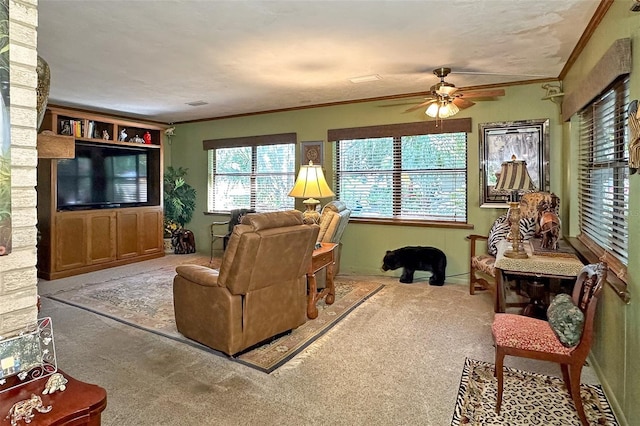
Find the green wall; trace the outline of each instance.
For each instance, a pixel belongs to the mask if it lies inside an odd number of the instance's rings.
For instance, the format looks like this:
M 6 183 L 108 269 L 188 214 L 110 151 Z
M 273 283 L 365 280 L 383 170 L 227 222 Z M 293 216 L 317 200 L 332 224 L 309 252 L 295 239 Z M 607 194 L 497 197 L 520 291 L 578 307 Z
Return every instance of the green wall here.
M 628 290 L 632 299 L 630 305 L 625 305 L 610 287 L 606 286 L 598 312 L 595 341 L 592 351 L 591 361 L 596 369 L 621 424 L 637 424 L 640 417 L 640 372 L 638 366 L 638 359 L 640 352 L 640 305 L 638 304 L 640 264 L 636 261 L 640 255 L 640 217 L 638 213 L 640 206 L 640 175 L 631 175 L 629 192 L 630 200 L 628 224 L 629 240 Z M 615 40 L 622 38 L 631 38 L 632 52 L 632 72 L 630 82 L 630 99 L 638 99 L 640 95 L 640 72 L 635 70 L 640 70 L 640 13 L 630 12 L 631 1 L 616 0 L 600 24 L 578 59 L 571 68 L 563 82 L 565 93 L 571 93 L 581 82 Z M 576 158 L 577 135 L 575 125 L 566 124 L 564 129 L 565 141 L 565 152 L 572 158 Z M 567 168 L 563 178 L 565 183 L 564 194 L 576 198 L 577 178 L 573 168 Z M 577 203 L 571 203 L 569 215 L 570 227 L 574 236 L 577 231 Z
M 381 261 L 386 250 L 408 245 L 431 245 L 439 247 L 447 254 L 449 282 L 467 282 L 469 246 L 465 236 L 471 233 L 487 234 L 493 220 L 505 209 L 479 208 L 479 152 L 478 123 L 546 118 L 550 119 L 551 182 L 552 190 L 559 191 L 562 162 L 558 160 L 562 154 L 560 137 L 562 129 L 558 105 L 541 99 L 545 92 L 539 83 L 522 86 L 506 87 L 506 95 L 494 101 L 480 101 L 474 106 L 459 113 L 456 117 L 471 117 L 473 131 L 468 136 L 468 221 L 475 229 L 456 229 L 362 224 L 350 223 L 343 237 L 341 273 L 380 274 Z M 169 150 L 172 165 L 189 167 L 188 182 L 198 190 L 197 213 L 189 227 L 195 233 L 198 251 L 209 251 L 208 225 L 214 218 L 201 213 L 206 210 L 207 178 L 207 157 L 202 148 L 202 140 L 240 136 L 296 132 L 299 141 L 327 140 L 327 129 L 420 121 L 428 119 L 424 112 L 403 113 L 409 105 L 389 106 L 400 103 L 396 100 L 371 102 L 309 109 L 179 125 Z M 325 143 L 325 167 L 329 180 L 332 176 L 330 143 Z M 395 271 L 398 277 L 401 271 Z

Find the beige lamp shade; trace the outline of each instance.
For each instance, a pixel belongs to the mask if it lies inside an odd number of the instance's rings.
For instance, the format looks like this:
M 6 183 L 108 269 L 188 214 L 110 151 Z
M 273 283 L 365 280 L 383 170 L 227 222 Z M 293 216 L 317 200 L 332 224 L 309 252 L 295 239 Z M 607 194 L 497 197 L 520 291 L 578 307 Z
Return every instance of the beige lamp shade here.
M 306 198 L 303 202 L 306 207 L 306 211 L 302 213 L 305 223 L 318 223 L 321 215 L 317 212 L 316 207 L 321 202 L 315 198 L 324 198 L 331 197 L 335 195 L 328 185 L 321 167 L 313 164 L 311 160 L 308 165 L 302 165 L 293 188 L 288 195 L 297 198 Z
M 335 195 L 328 185 L 321 167 L 317 165 L 314 165 L 310 160 L 309 165 L 302 165 L 293 188 L 288 195 L 297 198 L 324 198 L 331 197 Z

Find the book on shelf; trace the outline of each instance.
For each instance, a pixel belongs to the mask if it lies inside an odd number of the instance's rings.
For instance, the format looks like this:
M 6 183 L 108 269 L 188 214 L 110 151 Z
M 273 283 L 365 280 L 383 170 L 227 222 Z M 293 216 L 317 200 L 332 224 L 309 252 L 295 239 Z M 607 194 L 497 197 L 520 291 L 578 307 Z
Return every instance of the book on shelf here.
M 95 122 L 93 121 L 89 121 L 87 124 L 85 131 L 84 137 L 87 138 L 92 138 L 96 137 L 94 135 Z

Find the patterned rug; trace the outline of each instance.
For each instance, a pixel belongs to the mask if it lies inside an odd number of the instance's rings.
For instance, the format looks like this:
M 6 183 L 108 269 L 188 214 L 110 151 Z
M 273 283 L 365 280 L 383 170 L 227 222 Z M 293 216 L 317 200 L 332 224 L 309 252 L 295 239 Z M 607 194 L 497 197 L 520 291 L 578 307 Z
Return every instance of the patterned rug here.
M 174 317 L 172 289 L 175 266 L 169 266 L 127 277 L 85 284 L 81 287 L 60 292 L 47 296 L 51 299 L 81 308 L 154 333 L 188 344 L 259 370 L 268 373 L 285 364 L 310 345 L 362 303 L 383 287 L 381 283 L 359 281 L 341 277 L 336 278 L 336 296 L 333 305 L 327 305 L 322 301 L 318 302 L 319 315 L 291 332 L 268 343 L 232 358 L 184 337 L 177 330 Z M 187 263 L 209 265 L 209 259 L 201 258 Z M 218 268 L 221 260 L 215 258 L 210 267 Z
M 494 376 L 494 364 L 474 360 L 466 358 L 452 422 L 452 426 L 465 425 L 532 425 L 559 426 L 582 425 L 562 379 L 505 367 L 503 401 L 500 415 L 496 414 L 495 409 L 497 393 L 497 381 Z M 600 385 L 581 384 L 581 393 L 585 411 L 589 424 L 615 426 L 619 425 Z

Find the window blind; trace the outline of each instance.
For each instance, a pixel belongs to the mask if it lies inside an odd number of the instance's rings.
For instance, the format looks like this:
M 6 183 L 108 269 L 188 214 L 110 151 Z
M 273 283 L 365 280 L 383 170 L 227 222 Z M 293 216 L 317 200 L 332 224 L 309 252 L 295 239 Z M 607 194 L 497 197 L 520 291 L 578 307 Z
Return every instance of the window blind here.
M 229 211 L 233 209 L 248 208 L 263 212 L 293 209 L 295 200 L 287 194 L 294 185 L 295 175 L 295 133 L 290 134 L 268 135 L 203 141 L 203 148 L 208 150 L 208 211 Z
M 629 77 L 624 77 L 613 84 L 579 113 L 579 215 L 580 239 L 600 256 L 606 253 L 610 263 L 614 261 L 613 269 L 619 277 L 627 274 L 622 271 L 628 263 L 628 236 L 627 223 L 629 207 L 628 150 L 628 132 L 626 124 L 629 93 Z
M 338 198 L 350 206 L 354 218 L 438 221 L 449 222 L 466 222 L 467 212 L 466 194 L 467 186 L 467 138 L 465 132 L 424 134 L 405 136 L 372 137 L 353 139 L 339 139 L 336 144 L 335 167 L 336 172 L 334 189 Z M 363 127 L 356 132 L 352 129 L 343 132 L 335 131 L 334 137 L 347 136 L 361 136 L 366 134 Z M 376 136 L 382 132 L 372 132 Z

